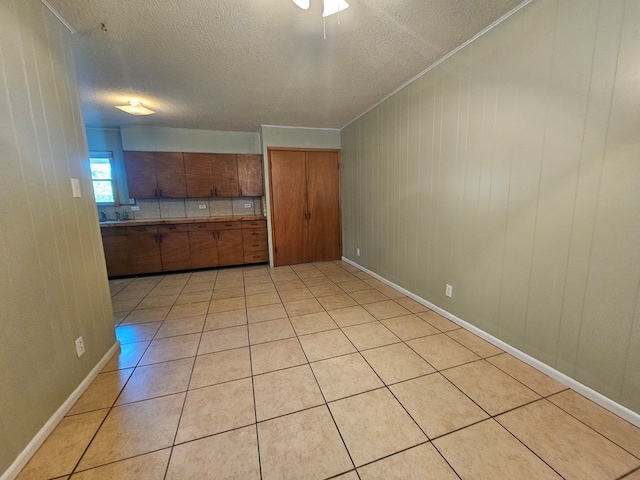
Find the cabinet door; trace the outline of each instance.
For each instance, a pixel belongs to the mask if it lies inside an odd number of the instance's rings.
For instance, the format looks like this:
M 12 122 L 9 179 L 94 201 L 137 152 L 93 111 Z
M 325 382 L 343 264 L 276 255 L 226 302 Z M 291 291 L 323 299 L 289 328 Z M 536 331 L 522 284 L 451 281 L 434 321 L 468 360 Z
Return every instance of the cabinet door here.
M 133 234 L 127 236 L 130 258 L 131 274 L 159 272 L 162 271 L 162 266 L 160 250 L 159 238 L 158 234 L 148 234 Z
M 211 154 L 212 163 L 211 164 L 214 189 L 214 196 L 221 197 L 239 197 L 238 174 L 237 163 L 235 154 Z
M 238 265 L 244 263 L 243 238 L 241 229 L 230 229 L 228 230 L 221 230 L 217 231 L 217 240 L 218 260 L 219 266 L 232 265 Z
M 156 198 L 157 194 L 157 180 L 154 156 L 153 152 L 141 152 L 125 151 L 123 153 L 129 193 L 129 198 Z
M 185 270 L 191 268 L 191 261 L 189 243 L 189 237 L 187 231 L 187 225 L 169 225 L 159 227 L 158 229 L 160 236 L 160 245 L 162 268 L 163 271 Z
M 173 198 L 183 198 L 187 196 L 184 162 L 182 152 L 173 153 L 161 152 L 156 152 L 154 155 L 157 180 L 158 197 Z
M 275 266 L 280 266 L 308 262 L 308 244 L 306 212 L 306 153 L 302 151 L 283 151 L 271 150 L 270 155 L 270 177 L 272 222 L 274 249 L 274 260 Z
M 184 159 L 186 179 L 187 197 L 210 197 L 214 196 L 213 189 L 213 184 L 211 166 L 211 154 L 205 153 L 184 153 Z
M 340 198 L 339 158 L 337 152 L 327 152 L 313 151 L 307 153 L 307 177 L 309 253 L 308 262 L 337 260 L 341 258 L 341 221 Z
M 189 231 L 189 247 L 191 255 L 191 268 L 204 268 L 218 266 L 218 255 L 216 233 L 214 229 L 202 228 L 201 230 L 193 231 Z
M 261 196 L 264 194 L 263 181 L 262 155 L 245 155 L 237 154 L 237 160 L 239 191 L 240 196 Z
M 102 238 L 107 271 L 109 277 L 126 275 L 130 274 L 129 257 L 129 252 L 127 239 L 127 235 L 114 235 L 112 236 L 103 236 Z

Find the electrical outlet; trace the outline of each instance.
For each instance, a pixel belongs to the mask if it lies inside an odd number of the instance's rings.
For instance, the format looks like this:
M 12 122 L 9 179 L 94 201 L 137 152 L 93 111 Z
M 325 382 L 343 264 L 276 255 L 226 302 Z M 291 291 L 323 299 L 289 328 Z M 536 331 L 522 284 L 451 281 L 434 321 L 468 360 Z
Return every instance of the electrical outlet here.
M 452 285 L 446 284 L 445 291 L 445 295 L 448 297 L 452 297 L 452 293 L 453 289 Z
M 139 211 L 140 209 L 140 207 L 138 206 L 134 206 L 136 205 L 130 207 L 131 209 L 131 211 Z
M 360 249 L 358 248 L 356 248 L 356 255 L 359 256 L 360 256 Z
M 250 203 L 245 203 L 244 206 L 246 208 L 251 208 L 252 206 L 252 204 Z
M 85 349 L 82 335 L 75 340 L 75 345 L 77 356 L 78 358 L 82 356 L 85 353 Z
M 199 204 L 199 209 L 205 209 L 207 208 L 206 204 Z

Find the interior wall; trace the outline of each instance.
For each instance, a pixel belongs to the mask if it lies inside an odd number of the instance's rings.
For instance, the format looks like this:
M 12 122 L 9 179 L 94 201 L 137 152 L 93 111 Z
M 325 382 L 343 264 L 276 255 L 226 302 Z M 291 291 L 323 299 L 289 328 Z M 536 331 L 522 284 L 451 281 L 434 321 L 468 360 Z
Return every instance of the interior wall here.
M 633 0 L 536 0 L 341 130 L 342 132 L 344 252 L 345 256 L 627 407 L 640 413 L 640 160 L 640 2 Z M 453 284 L 453 298 L 445 297 L 445 284 Z
M 260 134 L 249 132 L 233 132 L 161 127 L 151 127 L 130 125 L 121 127 L 122 144 L 125 151 L 199 152 L 206 153 L 227 153 L 260 154 Z
M 6 470 L 45 424 L 115 343 L 110 296 L 89 172 L 88 155 L 73 61 L 69 32 L 38 0 L 3 0 L 0 4 L 0 167 L 0 318 L 2 344 L 0 348 L 0 473 Z M 86 354 L 76 358 L 74 339 L 83 335 Z M 71 178 L 79 178 L 82 197 L 72 197 Z
M 261 128 L 261 145 L 263 157 L 263 168 L 265 179 L 265 197 L 263 200 L 263 210 L 265 210 L 267 217 L 268 240 L 270 251 L 270 265 L 273 266 L 273 245 L 271 223 L 271 206 L 269 186 L 270 184 L 268 156 L 268 151 L 269 147 L 305 148 L 311 149 L 315 148 L 322 149 L 340 149 L 341 135 L 340 130 L 334 129 L 308 128 L 263 125 Z

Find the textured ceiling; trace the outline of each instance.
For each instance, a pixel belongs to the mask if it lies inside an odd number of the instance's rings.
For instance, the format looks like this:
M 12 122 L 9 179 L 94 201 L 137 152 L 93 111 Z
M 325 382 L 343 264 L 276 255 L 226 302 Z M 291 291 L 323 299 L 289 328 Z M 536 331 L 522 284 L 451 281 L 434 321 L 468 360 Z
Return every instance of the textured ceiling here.
M 86 125 L 92 127 L 115 127 L 127 124 L 254 132 L 262 125 L 275 125 L 340 128 L 499 18 L 520 4 L 522 0 L 349 0 L 351 7 L 340 14 L 326 18 L 326 39 L 323 38 L 322 1 L 312 0 L 310 10 L 301 10 L 288 0 L 47 0 L 50 5 L 78 32 L 72 36 Z M 145 117 L 134 117 L 113 108 L 131 99 L 138 99 L 158 114 Z

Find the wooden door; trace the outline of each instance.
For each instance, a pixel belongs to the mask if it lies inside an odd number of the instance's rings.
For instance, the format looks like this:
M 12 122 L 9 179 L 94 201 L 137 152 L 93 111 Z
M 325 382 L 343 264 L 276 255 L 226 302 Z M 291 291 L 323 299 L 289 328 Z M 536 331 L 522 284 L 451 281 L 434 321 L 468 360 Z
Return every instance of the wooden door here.
M 211 154 L 212 164 L 212 174 L 214 189 L 214 196 L 219 197 L 235 197 L 239 196 L 238 174 L 236 154 Z
M 129 252 L 127 239 L 127 235 L 110 235 L 102 237 L 104 251 L 107 271 L 109 277 L 126 275 L 130 274 L 129 257 Z
M 214 196 L 213 191 L 213 184 L 211 168 L 211 154 L 205 153 L 184 153 L 184 160 L 186 181 L 187 197 L 210 197 Z
M 187 224 L 181 225 L 169 225 L 159 226 L 158 230 L 160 237 L 160 247 L 162 267 L 163 271 L 185 270 L 191 268 L 191 261 L 189 243 L 189 237 L 187 231 Z
M 154 155 L 157 180 L 158 197 L 173 198 L 183 198 L 187 196 L 184 161 L 182 152 L 156 152 Z
M 237 154 L 237 162 L 239 189 L 240 196 L 261 196 L 264 194 L 263 181 L 262 155 L 245 155 Z
M 308 233 L 309 251 L 308 262 L 339 260 L 341 256 L 341 223 L 340 190 L 339 157 L 338 152 L 309 151 L 307 155 L 307 171 Z
M 306 202 L 306 153 L 301 151 L 270 150 L 269 155 L 272 223 L 274 250 L 274 265 L 278 266 L 302 263 L 306 262 L 308 257 L 308 238 L 306 224 L 307 207 Z
M 222 266 L 229 265 L 239 265 L 244 263 L 243 240 L 242 232 L 241 228 L 234 228 L 236 229 L 222 230 L 218 229 L 217 236 L 218 265 Z
M 129 198 L 157 198 L 157 183 L 156 170 L 154 156 L 153 152 L 143 152 L 125 151 L 123 153 L 129 193 Z
M 209 224 L 198 224 L 193 226 L 189 226 L 190 231 L 188 232 L 189 238 L 189 247 L 191 255 L 191 268 L 204 268 L 218 266 L 218 256 L 215 224 L 211 223 Z

